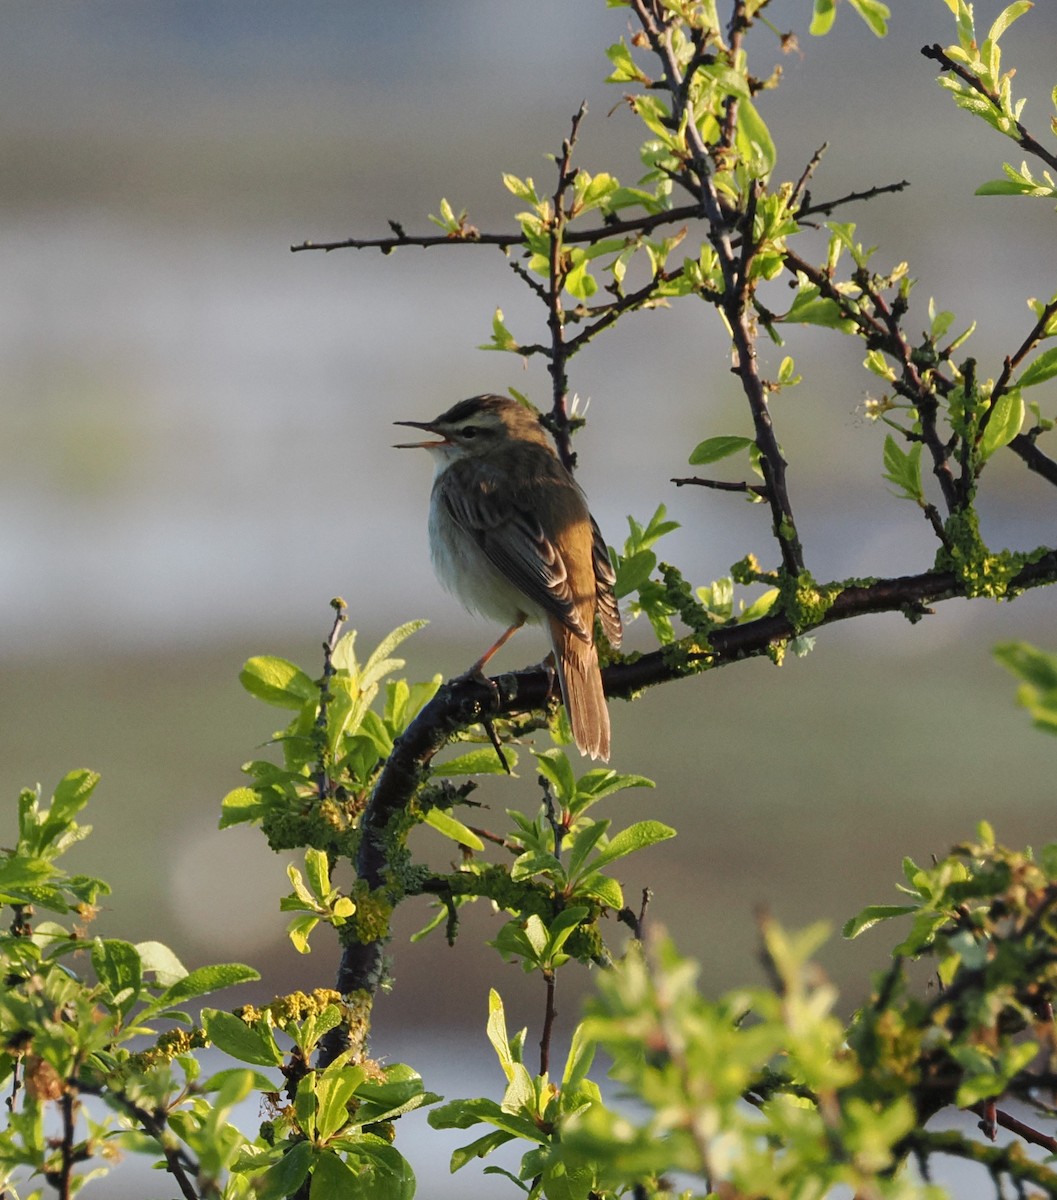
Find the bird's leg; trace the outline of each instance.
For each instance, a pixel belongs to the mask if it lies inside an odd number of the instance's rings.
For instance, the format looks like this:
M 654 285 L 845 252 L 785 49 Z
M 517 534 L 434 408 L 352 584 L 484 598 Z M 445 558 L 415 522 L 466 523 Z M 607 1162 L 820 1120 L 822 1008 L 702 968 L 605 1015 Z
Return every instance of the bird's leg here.
M 492 692 L 498 703 L 499 697 L 498 685 L 484 674 L 483 668 L 499 650 L 522 626 L 527 618 L 522 614 L 471 667 L 459 678 L 472 679 L 485 684 Z M 508 774 L 512 773 L 490 719 L 482 718 L 482 724 L 491 742 L 504 769 Z
M 483 676 L 483 668 L 490 660 L 525 623 L 526 617 L 523 613 L 517 621 L 508 628 L 485 653 L 473 665 L 467 672 L 467 676 L 479 678 Z

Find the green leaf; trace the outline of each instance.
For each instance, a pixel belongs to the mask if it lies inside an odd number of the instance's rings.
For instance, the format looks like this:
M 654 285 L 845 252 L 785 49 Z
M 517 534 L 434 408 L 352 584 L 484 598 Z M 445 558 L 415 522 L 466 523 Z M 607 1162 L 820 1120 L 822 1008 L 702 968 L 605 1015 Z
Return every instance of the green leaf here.
M 437 1129 L 452 1128 L 465 1129 L 482 1122 L 487 1122 L 517 1138 L 537 1143 L 543 1142 L 546 1138 L 534 1121 L 507 1111 L 493 1100 L 482 1098 L 471 1098 L 453 1101 L 431 1110 L 427 1117 L 430 1126 Z
M 461 845 L 476 851 L 481 851 L 485 848 L 480 838 L 461 822 L 440 808 L 432 808 L 425 815 L 423 819 L 425 823 L 446 837 Z
M 132 944 L 121 940 L 95 938 L 91 953 L 92 964 L 101 984 L 106 988 L 112 1001 L 125 1009 L 135 1000 L 142 986 L 142 963 L 136 947 Z
M 287 934 L 295 950 L 301 954 L 308 954 L 312 951 L 309 942 L 309 938 L 312 932 L 319 923 L 320 918 L 312 913 L 303 913 L 290 921 L 287 927 Z
M 844 333 L 853 333 L 856 329 L 855 321 L 844 314 L 834 299 L 821 297 L 817 288 L 805 285 L 798 293 L 791 307 L 782 319 L 786 322 L 813 325 L 837 329 Z
M 284 1060 L 271 1032 L 262 1021 L 251 1026 L 231 1013 L 220 1010 L 202 1009 L 201 1017 L 207 1036 L 214 1045 L 234 1058 L 254 1065 L 279 1066 Z
M 618 881 L 595 870 L 589 870 L 576 883 L 570 898 L 581 900 L 588 898 L 593 898 L 611 910 L 618 911 L 624 907 L 623 890 Z
M 879 0 L 849 0 L 851 7 L 857 11 L 867 25 L 876 36 L 883 37 L 887 35 L 887 22 L 891 15 L 890 8 Z
M 307 1178 L 314 1152 L 312 1143 L 305 1141 L 293 1143 L 281 1159 L 253 1181 L 253 1194 L 256 1200 L 285 1200 L 295 1192 Z
M 776 588 L 769 588 L 754 600 L 738 617 L 738 623 L 746 623 L 766 616 L 771 610 L 780 596 L 780 590 Z
M 357 1172 L 337 1154 L 328 1148 L 318 1153 L 312 1172 L 312 1178 L 309 1190 L 309 1200 L 366 1200 L 371 1193 L 365 1190 L 365 1181 L 361 1179 Z
M 98 773 L 84 769 L 73 771 L 64 776 L 56 788 L 48 816 L 48 825 L 58 820 L 65 825 L 86 805 L 100 778 Z
M 846 922 L 842 928 L 842 936 L 847 939 L 853 939 L 868 929 L 884 920 L 909 914 L 917 911 L 916 906 L 902 905 L 873 905 L 865 908 L 858 914 Z
M 158 986 L 169 987 L 188 977 L 187 970 L 170 948 L 157 941 L 147 941 L 136 944 L 135 948 L 140 958 L 143 974 L 152 973 Z
M 325 899 L 330 892 L 329 864 L 327 854 L 317 848 L 308 848 L 305 853 L 305 860 L 306 874 L 314 895 L 321 900 Z
M 310 1191 L 310 1200 L 371 1200 L 414 1200 L 416 1181 L 411 1166 L 399 1151 L 383 1139 L 372 1135 L 362 1135 L 353 1141 L 340 1139 L 335 1143 L 336 1148 L 345 1150 L 349 1167 L 355 1176 L 355 1190 L 346 1192 L 323 1189 Z
M 499 1147 L 513 1140 L 513 1135 L 503 1130 L 494 1130 L 474 1141 L 457 1149 L 452 1154 L 449 1165 L 450 1172 L 454 1173 L 473 1160 L 483 1158 Z
M 56 869 L 47 860 L 34 857 L 30 858 L 20 854 L 18 857 L 0 858 L 0 895 L 7 897 L 6 902 L 24 902 L 25 897 L 14 893 L 19 893 L 56 874 Z M 59 911 L 66 911 L 66 906 L 62 905 Z
M 505 773 L 505 769 L 493 747 L 482 747 L 433 765 L 430 772 L 435 776 L 446 777 L 460 775 L 484 775 Z M 504 747 L 504 753 L 512 772 L 517 762 L 517 753 L 508 747 Z
M 519 352 L 521 347 L 507 328 L 504 321 L 504 315 L 502 309 L 496 308 L 492 323 L 492 342 L 478 346 L 478 349 L 496 351 Z
M 645 820 L 634 824 L 618 833 L 591 863 L 592 869 L 597 870 L 608 863 L 649 846 L 676 836 L 674 829 L 656 820 Z
M 248 660 L 240 673 L 240 681 L 245 689 L 260 699 L 279 707 L 296 710 L 300 710 L 306 702 L 318 698 L 318 686 L 296 665 L 282 658 L 271 656 L 257 656 Z
M 836 13 L 836 0 L 814 0 L 812 19 L 809 28 L 810 35 L 823 36 L 829 32 L 833 25 Z
M 256 791 L 251 788 L 242 786 L 234 789 L 223 798 L 221 806 L 222 812 L 218 827 L 222 829 L 230 827 L 239 823 L 252 821 L 261 818 L 268 809 Z
M 494 989 L 489 989 L 488 1018 L 486 1028 L 488 1039 L 495 1051 L 508 1082 L 513 1078 L 515 1063 L 510 1047 L 506 1026 L 504 1006 L 498 992 Z M 432 1114 L 429 1123 L 433 1124 Z
M 384 1067 L 384 1080 L 366 1079 L 359 1087 L 356 1094 L 361 1105 L 357 1112 L 359 1119 L 365 1123 L 385 1119 L 421 1106 L 425 1103 L 435 1103 L 438 1097 L 424 1090 L 421 1075 L 408 1065 L 403 1063 L 395 1063 Z
M 239 984 L 259 980 L 260 976 L 256 970 L 243 964 L 232 963 L 210 965 L 194 970 L 172 985 L 161 995 L 161 1000 L 165 1005 L 183 1003 L 188 1000 Z
M 692 452 L 689 458 L 690 465 L 706 465 L 720 460 L 747 448 L 753 444 L 753 439 L 748 437 L 732 435 L 722 435 L 707 439 L 699 443 Z
M 551 784 L 554 789 L 557 800 L 563 807 L 567 807 L 575 797 L 577 789 L 572 764 L 564 751 L 558 748 L 554 748 L 535 753 L 540 774 Z
M 262 1073 L 242 1068 L 227 1068 L 216 1073 L 196 1086 L 204 1093 L 215 1092 L 230 1086 L 232 1082 L 236 1082 L 239 1091 L 243 1091 L 243 1085 L 247 1084 L 244 1094 L 248 1094 L 250 1090 L 273 1091 L 276 1087 L 275 1081 Z
M 1040 650 L 1024 642 L 1008 642 L 997 645 L 994 649 L 994 655 L 1002 665 L 1015 674 L 1043 691 L 1057 691 L 1057 656 Z
M 628 47 L 622 37 L 620 41 L 608 47 L 605 52 L 614 67 L 613 72 L 607 76 L 605 81 L 613 83 L 626 82 L 647 82 L 647 78 L 634 61 Z
M 573 1033 L 561 1083 L 563 1090 L 577 1091 L 585 1079 L 594 1059 L 595 1049 L 595 1041 L 588 1035 L 586 1024 L 579 1023 Z
M 776 161 L 776 148 L 767 126 L 750 100 L 744 97 L 739 100 L 738 109 L 737 142 L 746 165 L 752 174 L 757 177 L 764 177 L 770 174 Z
M 1001 395 L 995 403 L 979 444 L 979 448 L 982 459 L 986 460 L 997 450 L 1011 442 L 1019 433 L 1023 425 L 1025 414 L 1025 406 L 1019 388 L 1012 388 Z
M 979 185 L 974 191 L 974 195 L 981 196 L 1016 195 L 1030 195 L 1035 190 L 1031 184 L 1007 179 L 988 180 Z
M 378 681 L 393 669 L 403 665 L 403 661 L 391 658 L 392 651 L 410 636 L 428 624 L 427 620 L 415 619 L 402 624 L 391 632 L 379 643 L 362 668 L 360 686 L 365 688 Z
M 1057 375 L 1057 346 L 1045 351 L 1032 361 L 1018 379 L 1017 384 L 1021 389 L 1037 385 Z
M 570 848 L 567 870 L 569 878 L 576 878 L 592 850 L 600 838 L 604 837 L 610 822 L 607 820 L 587 823 L 577 833 Z
M 657 563 L 657 556 L 650 550 L 644 549 L 638 551 L 629 557 L 621 557 L 617 564 L 616 573 L 615 594 L 619 600 L 637 591 L 648 581 Z
M 886 470 L 883 477 L 896 486 L 906 498 L 919 502 L 923 501 L 923 494 L 920 473 L 920 459 L 923 443 L 917 442 L 912 445 L 909 452 L 903 452 L 891 434 L 887 435 L 884 444 L 883 459 Z
M 314 1083 L 317 1105 L 315 1115 L 316 1129 L 319 1137 L 325 1140 L 330 1138 L 350 1122 L 348 1104 L 365 1078 L 365 1069 L 360 1066 L 344 1066 L 335 1070 L 331 1068 L 315 1076 Z
M 1033 5 L 1032 0 L 1017 0 L 1002 11 L 992 24 L 988 33 L 987 41 L 997 42 L 1010 26 L 1023 15 L 1032 9 Z

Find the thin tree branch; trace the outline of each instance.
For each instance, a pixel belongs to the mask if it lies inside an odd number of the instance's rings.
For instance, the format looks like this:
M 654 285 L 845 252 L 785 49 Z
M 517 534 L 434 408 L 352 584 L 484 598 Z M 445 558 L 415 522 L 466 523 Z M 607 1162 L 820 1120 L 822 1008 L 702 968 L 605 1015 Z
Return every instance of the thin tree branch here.
M 1057 487 L 1057 463 L 1039 450 L 1035 442 L 1036 433 L 1017 434 L 1009 444 L 1007 448 L 1020 457 L 1028 469 L 1038 474 Z
M 805 203 L 796 212 L 798 220 L 815 215 L 830 215 L 838 208 L 847 204 L 870 200 L 880 195 L 900 192 L 910 186 L 909 180 L 902 180 L 895 183 L 875 186 L 861 191 L 854 191 L 828 201 L 812 202 L 810 194 L 805 193 Z M 813 170 L 818 161 L 813 158 L 807 170 Z M 798 190 L 804 179 L 803 175 L 797 186 Z M 821 150 L 816 154 L 821 154 Z
M 570 353 L 565 345 L 564 318 L 562 298 L 568 271 L 564 248 L 564 233 L 571 214 L 566 209 L 566 195 L 576 176 L 571 167 L 571 157 L 586 110 L 586 102 L 582 102 L 572 121 L 570 134 L 563 142 L 561 155 L 557 161 L 558 177 L 553 199 L 553 214 L 549 237 L 549 261 L 548 282 L 544 295 L 547 308 L 547 324 L 550 336 L 550 346 L 547 355 L 547 367 L 552 379 L 551 431 L 560 460 L 570 471 L 575 465 L 575 455 L 572 449 L 567 399 L 568 385 L 566 366 Z
M 691 485 L 704 487 L 712 489 L 757 495 L 764 499 L 767 495 L 767 489 L 765 485 L 751 484 L 747 482 L 732 482 L 695 477 L 676 477 L 669 480 L 677 486 Z
M 459 233 L 408 235 L 397 222 L 389 222 L 399 231 L 390 236 L 375 238 L 350 238 L 328 241 L 307 240 L 290 246 L 291 252 L 320 251 L 327 253 L 343 249 L 375 249 L 386 255 L 399 249 L 416 248 L 424 249 L 473 245 L 497 247 L 507 251 L 524 243 L 524 232 L 487 233 L 471 228 Z M 643 236 L 658 228 L 703 217 L 701 203 L 695 202 L 636 217 L 607 219 L 603 225 L 579 229 L 567 229 L 564 235 L 565 244 L 593 244 L 604 238 Z M 904 190 L 910 184 L 905 180 L 893 184 L 881 185 L 830 200 L 814 203 L 805 195 L 806 204 L 797 213 L 800 218 L 818 214 L 829 215 L 838 208 L 850 203 L 869 200 L 878 195 Z M 733 220 L 736 214 L 724 209 L 725 219 Z
M 1027 1142 L 1045 1149 L 1051 1154 L 1057 1154 L 1057 1138 L 1045 1134 L 1022 1122 L 1003 1110 L 996 1108 L 990 1113 L 983 1102 L 969 1107 L 971 1111 L 985 1120 L 992 1118 L 997 1125 L 1008 1130 Z

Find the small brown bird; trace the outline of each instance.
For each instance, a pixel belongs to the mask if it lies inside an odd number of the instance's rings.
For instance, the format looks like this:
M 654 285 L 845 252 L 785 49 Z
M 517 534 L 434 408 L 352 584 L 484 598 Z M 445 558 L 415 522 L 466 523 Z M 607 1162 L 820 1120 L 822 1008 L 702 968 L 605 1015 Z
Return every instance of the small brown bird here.
M 504 396 L 482 395 L 459 402 L 432 422 L 395 421 L 434 434 L 441 440 L 400 444 L 399 448 L 423 447 L 433 453 L 436 471 L 430 503 L 429 534 L 433 566 L 440 581 L 470 609 L 509 626 L 470 671 L 475 675 L 526 620 L 543 623 L 550 633 L 560 687 L 576 743 L 581 752 L 606 761 L 610 751 L 610 725 L 594 639 L 596 615 L 610 643 L 619 647 L 623 630 L 613 588 L 615 577 L 602 536 L 590 513 L 583 492 L 556 455 L 534 411 Z

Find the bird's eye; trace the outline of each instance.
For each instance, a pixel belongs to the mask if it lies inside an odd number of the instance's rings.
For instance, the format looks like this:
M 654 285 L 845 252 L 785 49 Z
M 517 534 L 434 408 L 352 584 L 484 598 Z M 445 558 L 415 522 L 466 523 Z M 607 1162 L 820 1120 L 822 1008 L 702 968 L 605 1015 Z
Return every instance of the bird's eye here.
M 472 426 L 466 426 L 461 431 L 461 436 L 466 439 L 473 439 L 477 435 L 479 431 L 478 427 Z

